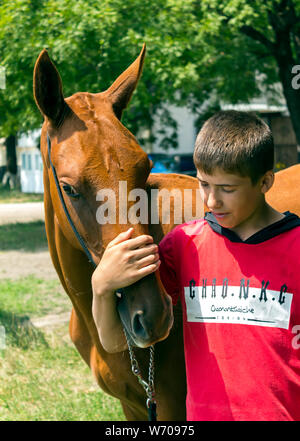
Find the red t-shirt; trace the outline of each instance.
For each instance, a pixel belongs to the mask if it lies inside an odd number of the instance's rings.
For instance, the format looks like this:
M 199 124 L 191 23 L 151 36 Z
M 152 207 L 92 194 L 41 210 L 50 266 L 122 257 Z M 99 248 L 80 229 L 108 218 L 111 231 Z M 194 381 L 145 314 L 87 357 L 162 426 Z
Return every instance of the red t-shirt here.
M 234 241 L 221 233 L 214 231 L 208 221 L 203 219 L 178 226 L 165 236 L 159 245 L 161 261 L 160 274 L 166 290 L 172 297 L 174 304 L 180 298 L 183 308 L 184 344 L 187 380 L 187 420 L 300 420 L 300 225 L 286 231 L 268 236 L 266 240 L 250 242 Z

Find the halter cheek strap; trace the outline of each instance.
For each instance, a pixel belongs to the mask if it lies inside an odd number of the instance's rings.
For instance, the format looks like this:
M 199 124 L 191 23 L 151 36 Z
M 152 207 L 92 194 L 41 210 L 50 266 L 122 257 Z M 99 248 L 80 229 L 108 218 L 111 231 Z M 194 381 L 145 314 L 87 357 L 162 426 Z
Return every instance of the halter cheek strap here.
M 124 329 L 125 334 L 128 346 L 132 368 L 133 373 L 137 376 L 140 383 L 143 387 L 147 395 L 147 399 L 146 403 L 148 414 L 148 421 L 156 421 L 156 401 L 154 398 L 155 394 L 154 387 L 154 346 L 151 346 L 150 351 L 149 376 L 149 383 L 142 379 L 138 364 L 133 352 L 131 345 Z M 50 164 L 54 178 L 58 194 L 63 208 L 66 216 L 71 227 L 76 237 L 84 251 L 89 261 L 95 269 L 97 267 L 83 239 L 76 228 L 71 218 L 64 200 L 57 176 L 55 168 L 51 160 L 51 141 L 49 136 L 47 132 L 47 139 L 48 155 Z M 119 289 L 118 291 L 123 291 Z
M 47 132 L 47 139 L 48 155 L 50 164 L 54 178 L 56 187 L 64 212 L 73 231 L 76 237 L 87 257 L 89 261 L 93 266 L 94 268 L 98 267 L 94 261 L 90 252 L 81 235 L 80 235 L 73 222 L 66 205 L 62 193 L 57 176 L 55 168 L 51 160 L 51 141 L 49 136 Z

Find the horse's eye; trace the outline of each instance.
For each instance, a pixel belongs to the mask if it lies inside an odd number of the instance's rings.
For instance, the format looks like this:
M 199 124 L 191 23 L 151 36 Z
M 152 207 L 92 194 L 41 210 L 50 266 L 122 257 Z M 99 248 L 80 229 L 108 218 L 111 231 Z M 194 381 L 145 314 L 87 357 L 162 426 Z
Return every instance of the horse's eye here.
M 67 184 L 63 184 L 63 186 L 62 186 L 64 191 L 68 196 L 72 198 L 77 199 L 80 197 L 80 194 L 76 192 L 76 191 L 72 186 Z

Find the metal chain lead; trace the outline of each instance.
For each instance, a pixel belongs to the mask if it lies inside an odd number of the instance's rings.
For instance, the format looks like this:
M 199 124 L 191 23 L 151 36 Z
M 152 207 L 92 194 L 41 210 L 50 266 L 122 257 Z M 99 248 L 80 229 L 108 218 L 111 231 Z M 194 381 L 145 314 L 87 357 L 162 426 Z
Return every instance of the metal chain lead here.
M 154 345 L 150 346 L 150 358 L 149 363 L 148 380 L 148 384 L 142 377 L 142 376 L 137 359 L 136 358 L 126 330 L 127 329 L 123 328 L 124 334 L 127 342 L 129 353 L 131 364 L 133 374 L 137 376 L 139 382 L 144 389 L 147 395 L 147 399 L 146 403 L 148 408 L 150 407 L 151 403 L 156 403 L 154 398 L 155 394 L 154 383 Z

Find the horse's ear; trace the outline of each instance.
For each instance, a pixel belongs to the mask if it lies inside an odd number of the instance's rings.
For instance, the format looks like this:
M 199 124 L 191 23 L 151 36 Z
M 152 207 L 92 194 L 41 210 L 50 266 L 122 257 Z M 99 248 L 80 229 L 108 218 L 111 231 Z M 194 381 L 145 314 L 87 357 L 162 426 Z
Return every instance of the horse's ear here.
M 144 44 L 140 54 L 134 62 L 119 76 L 105 93 L 109 98 L 112 103 L 113 109 L 116 116 L 120 119 L 123 111 L 127 106 L 135 89 L 139 79 L 141 75 L 146 49 L 146 45 Z
M 61 78 L 56 68 L 52 62 L 45 48 L 40 54 L 37 60 L 34 68 L 33 83 L 34 98 L 39 109 L 44 116 L 48 118 L 52 126 L 56 129 L 60 125 L 66 112 L 69 108 L 64 99 L 63 95 Z

